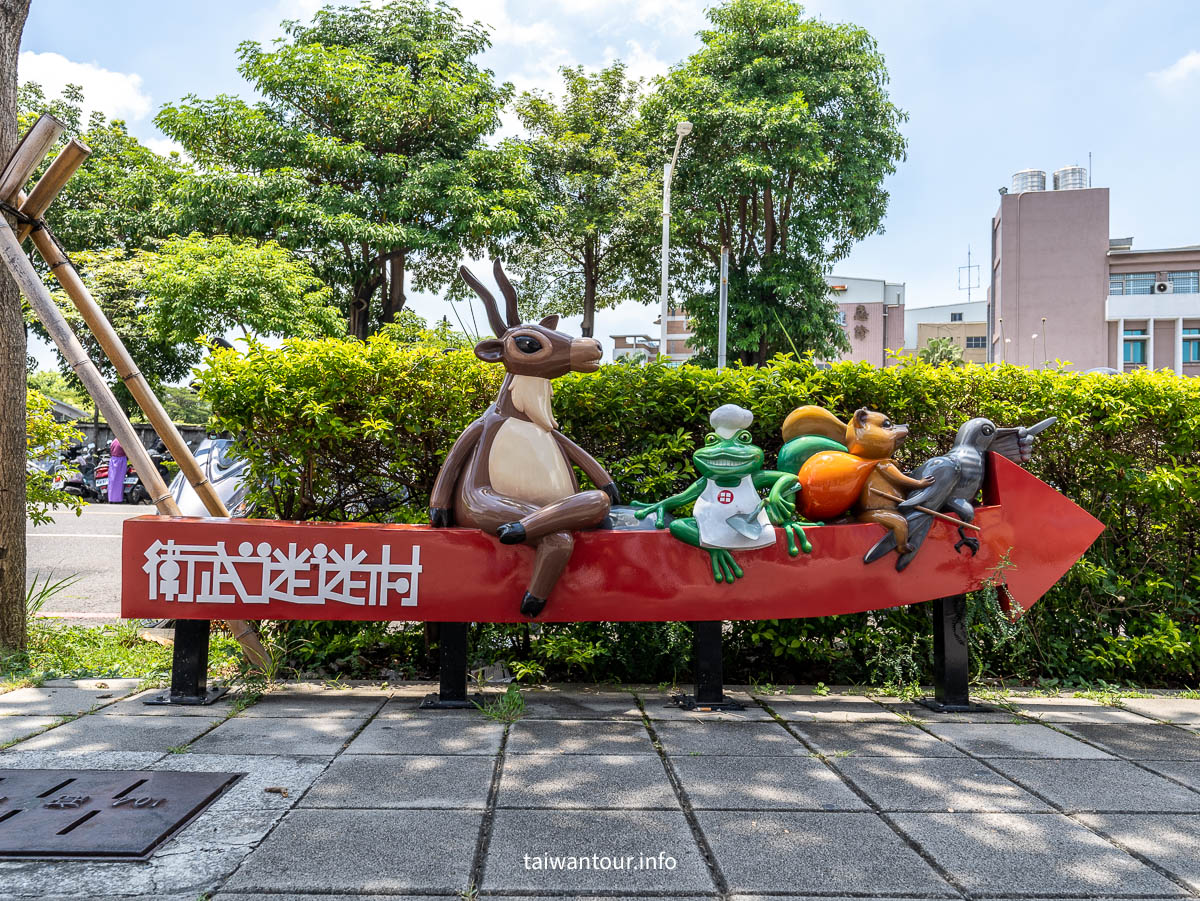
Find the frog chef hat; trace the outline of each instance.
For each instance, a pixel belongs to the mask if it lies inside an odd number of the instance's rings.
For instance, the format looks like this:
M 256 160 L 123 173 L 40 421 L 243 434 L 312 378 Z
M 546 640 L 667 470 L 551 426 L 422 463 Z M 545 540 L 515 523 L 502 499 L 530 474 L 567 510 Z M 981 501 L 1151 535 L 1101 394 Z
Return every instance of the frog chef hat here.
M 753 414 L 748 410 L 734 404 L 725 404 L 714 410 L 710 416 L 710 423 L 718 435 L 724 439 L 728 439 L 742 429 L 747 429 L 753 421 Z

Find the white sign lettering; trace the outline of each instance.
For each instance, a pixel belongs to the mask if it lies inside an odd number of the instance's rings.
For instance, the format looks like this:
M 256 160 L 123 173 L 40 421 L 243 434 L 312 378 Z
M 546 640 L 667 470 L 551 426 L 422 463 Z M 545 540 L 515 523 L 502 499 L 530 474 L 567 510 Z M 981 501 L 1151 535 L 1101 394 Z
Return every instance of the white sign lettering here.
M 357 606 L 386 606 L 397 597 L 402 607 L 417 607 L 421 547 L 413 544 L 410 563 L 393 563 L 389 544 L 383 546 L 379 560 L 368 560 L 368 552 L 346 543 L 340 551 L 319 543 L 301 550 L 294 541 L 283 548 L 264 541 L 255 546 L 249 541 L 240 542 L 236 553 L 229 553 L 223 540 L 214 544 L 179 544 L 173 539 L 164 542 L 157 540 L 145 551 L 146 562 L 142 567 L 149 577 L 148 593 L 150 601 L 263 604 L 277 601 L 318 606 L 333 602 Z

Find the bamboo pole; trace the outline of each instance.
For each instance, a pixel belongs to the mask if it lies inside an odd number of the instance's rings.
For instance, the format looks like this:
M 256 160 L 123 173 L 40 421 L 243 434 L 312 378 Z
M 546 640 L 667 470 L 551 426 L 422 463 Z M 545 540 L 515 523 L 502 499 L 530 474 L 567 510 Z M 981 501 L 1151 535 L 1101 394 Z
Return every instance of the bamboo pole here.
M 963 528 L 971 529 L 975 531 L 982 531 L 980 526 L 965 521 L 934 510 L 924 506 L 916 505 L 915 509 L 920 512 L 948 522 Z M 905 499 L 873 487 L 869 490 L 874 494 L 899 504 Z
M 69 260 L 44 228 L 32 229 L 27 225 L 22 231 L 32 233 L 35 245 L 95 336 L 155 430 L 175 459 L 211 515 L 228 518 L 229 513 L 146 380 L 137 369 L 129 353 Z M 180 511 L 163 480 L 117 404 L 114 413 L 104 407 L 90 385 L 81 375 L 82 380 L 116 434 L 118 422 L 130 429 L 126 435 L 117 434 L 133 461 L 134 467 L 149 489 L 159 512 L 166 515 L 180 515 Z M 21 213 L 39 219 L 62 187 L 91 153 L 80 141 L 72 140 L 56 158 L 26 198 L 19 197 Z M 269 662 L 269 656 L 250 624 L 245 621 L 228 621 L 228 626 L 250 661 L 262 667 Z M 54 337 L 49 316 L 57 318 L 58 333 L 64 331 L 77 346 L 84 362 L 95 372 L 96 378 L 111 398 L 111 393 L 46 291 L 50 309 L 34 309 Z M 55 342 L 76 373 L 80 375 L 83 364 L 78 356 L 70 357 L 56 336 Z M 28 297 L 25 285 L 14 270 L 14 276 Z M 7 227 L 8 234 L 16 240 L 19 252 L 20 242 Z
M 66 130 L 66 125 L 54 117 L 44 113 L 25 134 L 0 174 L 0 199 L 10 204 L 57 140 Z

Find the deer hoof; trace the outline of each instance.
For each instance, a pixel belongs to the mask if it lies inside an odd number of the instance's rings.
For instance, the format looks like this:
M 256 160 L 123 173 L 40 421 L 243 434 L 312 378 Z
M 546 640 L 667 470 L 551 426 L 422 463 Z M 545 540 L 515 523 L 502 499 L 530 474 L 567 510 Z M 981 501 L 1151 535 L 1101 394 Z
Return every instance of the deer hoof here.
M 520 611 L 523 615 L 532 618 L 537 617 L 545 607 L 547 602 L 546 599 L 539 598 L 526 591 L 522 601 Z
M 510 544 L 517 544 L 525 541 L 526 537 L 526 531 L 523 525 L 518 521 L 502 524 L 497 530 L 497 536 L 501 543 Z

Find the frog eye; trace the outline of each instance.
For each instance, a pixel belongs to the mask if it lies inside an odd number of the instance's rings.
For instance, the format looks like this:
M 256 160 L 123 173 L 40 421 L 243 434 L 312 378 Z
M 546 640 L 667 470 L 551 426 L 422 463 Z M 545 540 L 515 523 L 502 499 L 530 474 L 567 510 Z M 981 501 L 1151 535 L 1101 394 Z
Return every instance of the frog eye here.
M 721 440 L 719 436 L 714 433 L 709 433 L 706 437 L 705 443 L 710 446 L 716 444 Z
M 752 441 L 752 437 L 749 432 L 745 430 L 740 430 L 736 436 L 736 440 L 744 444 L 750 444 Z

